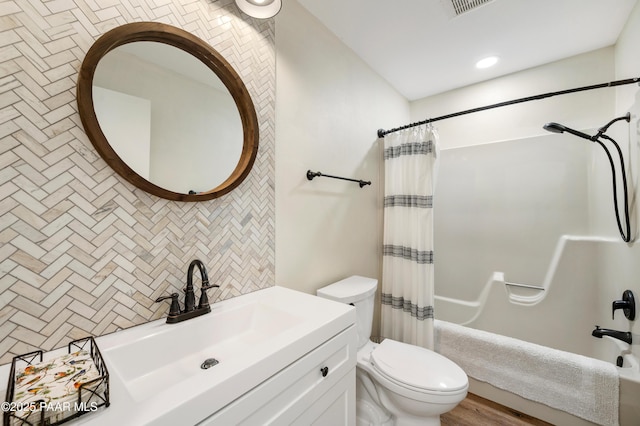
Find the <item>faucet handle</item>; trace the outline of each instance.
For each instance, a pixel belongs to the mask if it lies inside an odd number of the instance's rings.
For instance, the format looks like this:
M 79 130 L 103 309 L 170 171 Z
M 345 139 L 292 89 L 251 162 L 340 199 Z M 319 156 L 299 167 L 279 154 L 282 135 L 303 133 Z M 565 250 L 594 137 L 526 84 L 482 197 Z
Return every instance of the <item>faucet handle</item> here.
M 203 281 L 201 288 L 201 295 L 200 300 L 198 305 L 198 309 L 205 308 L 209 307 L 209 302 L 208 297 L 206 291 L 207 290 L 211 288 L 219 288 L 219 285 L 213 284 L 209 284 L 208 280 L 204 282 Z
M 612 306 L 612 319 L 614 319 L 616 309 L 622 309 L 626 318 L 632 321 L 635 319 L 635 299 L 633 294 L 631 290 L 625 290 L 622 297 L 622 300 L 617 300 L 613 301 Z
M 213 288 L 219 288 L 220 286 L 216 284 L 209 284 L 209 282 L 203 282 L 201 288 L 202 291 L 207 290 Z
M 155 301 L 156 302 L 160 302 L 167 299 L 171 299 L 171 303 L 169 313 L 170 316 L 177 315 L 181 314 L 180 313 L 180 308 L 178 298 L 179 297 L 178 293 L 172 293 L 172 294 L 165 296 L 158 297 Z

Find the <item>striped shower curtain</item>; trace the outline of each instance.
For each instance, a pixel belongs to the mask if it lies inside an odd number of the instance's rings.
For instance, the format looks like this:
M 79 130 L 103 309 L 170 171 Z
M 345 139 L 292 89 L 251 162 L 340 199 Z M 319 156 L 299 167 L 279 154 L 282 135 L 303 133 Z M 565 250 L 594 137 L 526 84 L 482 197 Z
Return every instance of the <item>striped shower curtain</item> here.
M 437 133 L 430 124 L 395 132 L 384 137 L 384 173 L 385 177 L 382 290 L 382 336 L 396 340 L 433 349 L 433 305 L 434 295 L 433 232 L 433 194 L 436 164 Z

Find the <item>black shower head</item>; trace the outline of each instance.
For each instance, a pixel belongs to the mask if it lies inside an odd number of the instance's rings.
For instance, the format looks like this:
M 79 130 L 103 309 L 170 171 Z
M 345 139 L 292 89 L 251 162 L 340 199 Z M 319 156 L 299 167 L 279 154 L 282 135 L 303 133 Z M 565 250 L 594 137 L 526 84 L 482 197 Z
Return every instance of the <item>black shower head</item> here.
M 544 125 L 543 128 L 548 131 L 555 133 L 562 133 L 565 131 L 565 127 L 559 124 L 554 122 L 551 122 Z
M 555 133 L 562 133 L 566 132 L 585 139 L 589 140 L 598 144 L 602 147 L 606 154 L 610 163 L 613 187 L 613 193 L 614 209 L 619 232 L 624 242 L 631 242 L 631 232 L 629 214 L 629 200 L 624 158 L 621 150 L 617 142 L 612 138 L 604 134 L 612 124 L 622 120 L 630 122 L 630 112 L 623 116 L 614 119 L 598 130 L 595 135 L 591 136 L 584 133 L 554 122 L 547 123 L 542 127 L 546 130 Z M 621 176 L 623 187 L 622 191 L 624 195 L 624 215 L 625 229 L 623 229 L 622 221 L 620 217 L 617 196 L 616 171 L 613 159 L 609 150 L 599 138 L 604 138 L 615 146 L 620 160 Z
M 589 140 L 593 141 L 592 137 L 584 133 L 567 127 L 558 123 L 551 122 L 544 125 L 543 128 L 548 131 L 555 133 L 560 133 L 567 132 L 579 137 Z

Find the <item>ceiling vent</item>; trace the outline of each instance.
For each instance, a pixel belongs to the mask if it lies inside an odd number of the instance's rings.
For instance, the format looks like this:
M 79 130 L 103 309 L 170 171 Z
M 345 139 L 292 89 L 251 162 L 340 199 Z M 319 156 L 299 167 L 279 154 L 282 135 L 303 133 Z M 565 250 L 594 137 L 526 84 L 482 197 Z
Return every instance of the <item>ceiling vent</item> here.
M 478 8 L 486 4 L 493 2 L 495 0 L 440 0 L 451 19 Z

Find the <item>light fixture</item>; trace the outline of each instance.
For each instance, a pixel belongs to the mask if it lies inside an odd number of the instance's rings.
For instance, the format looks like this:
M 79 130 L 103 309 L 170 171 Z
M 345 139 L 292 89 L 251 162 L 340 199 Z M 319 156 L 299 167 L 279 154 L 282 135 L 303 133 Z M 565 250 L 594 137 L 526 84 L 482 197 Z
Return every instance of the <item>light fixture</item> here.
M 490 67 L 494 65 L 498 62 L 499 58 L 496 56 L 489 56 L 478 61 L 475 66 L 479 69 L 482 69 Z
M 273 17 L 280 11 L 282 4 L 282 0 L 235 0 L 237 5 L 244 13 L 255 18 L 261 19 L 265 19 Z

